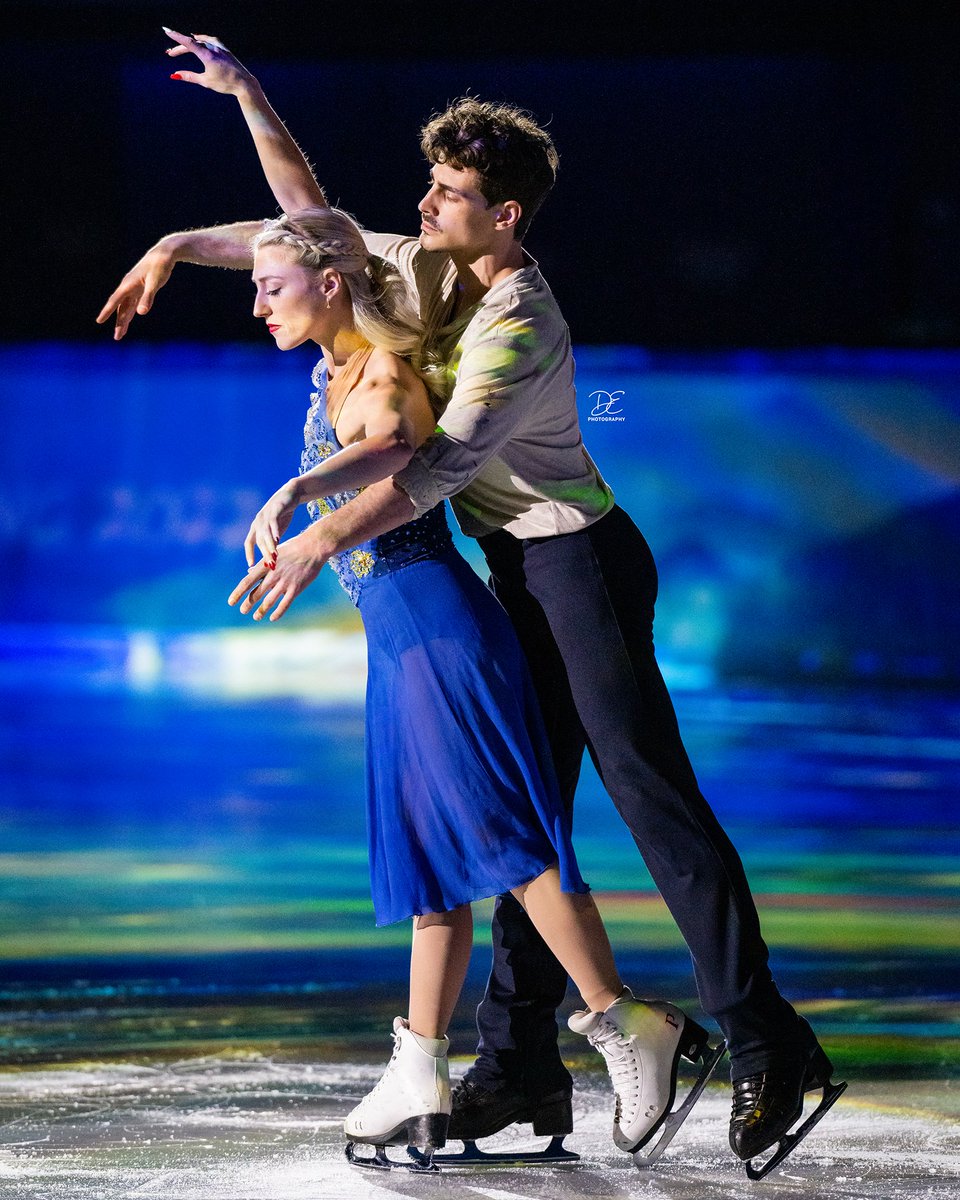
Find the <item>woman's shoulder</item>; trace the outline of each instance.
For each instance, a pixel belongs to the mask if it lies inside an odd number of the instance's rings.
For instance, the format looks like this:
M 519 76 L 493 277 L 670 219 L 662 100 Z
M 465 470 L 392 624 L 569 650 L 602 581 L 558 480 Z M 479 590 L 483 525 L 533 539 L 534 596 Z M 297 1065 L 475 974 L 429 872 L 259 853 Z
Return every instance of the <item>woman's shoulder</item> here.
M 421 377 L 406 359 L 391 351 L 380 347 L 373 347 L 364 369 L 363 381 L 369 388 L 382 388 L 419 395 L 425 388 Z

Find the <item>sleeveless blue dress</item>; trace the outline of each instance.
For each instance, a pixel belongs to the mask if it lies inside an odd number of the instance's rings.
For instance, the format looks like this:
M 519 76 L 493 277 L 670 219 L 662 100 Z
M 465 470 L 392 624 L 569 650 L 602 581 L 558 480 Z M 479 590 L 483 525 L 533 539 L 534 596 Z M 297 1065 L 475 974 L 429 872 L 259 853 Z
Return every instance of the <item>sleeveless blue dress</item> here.
M 377 926 L 419 914 L 445 911 L 528 882 L 558 861 L 563 891 L 588 891 L 579 873 L 532 682 L 512 625 L 499 602 L 455 549 L 441 504 L 420 518 L 335 557 L 330 563 L 361 615 L 367 639 L 366 745 L 367 821 L 371 883 Z M 326 367 L 322 360 L 313 372 L 314 391 L 305 425 L 301 475 L 342 448 L 327 422 Z M 351 490 L 307 504 L 311 520 L 321 519 L 357 495 Z

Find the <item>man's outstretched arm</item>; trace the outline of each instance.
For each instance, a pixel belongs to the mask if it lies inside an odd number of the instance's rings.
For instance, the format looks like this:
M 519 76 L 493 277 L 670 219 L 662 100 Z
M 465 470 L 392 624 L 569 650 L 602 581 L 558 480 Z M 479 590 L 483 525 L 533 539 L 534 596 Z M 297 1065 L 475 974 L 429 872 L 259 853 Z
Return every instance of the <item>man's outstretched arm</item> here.
M 393 483 L 391 478 L 369 486 L 347 504 L 313 524 L 292 539 L 278 543 L 275 569 L 268 568 L 266 560 L 261 559 L 247 574 L 230 595 L 228 603 L 235 606 L 240 600 L 240 611 L 247 614 L 254 608 L 253 619 L 260 620 L 273 608 L 270 621 L 279 619 L 297 596 L 313 581 L 331 557 L 400 526 L 414 518 L 414 508 L 408 496 Z

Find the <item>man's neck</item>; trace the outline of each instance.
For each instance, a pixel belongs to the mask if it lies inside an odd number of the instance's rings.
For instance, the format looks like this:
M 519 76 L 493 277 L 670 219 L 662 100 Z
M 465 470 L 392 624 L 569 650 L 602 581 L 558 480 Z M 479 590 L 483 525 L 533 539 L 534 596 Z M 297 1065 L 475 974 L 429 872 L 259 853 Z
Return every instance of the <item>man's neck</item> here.
M 457 270 L 457 295 L 453 312 L 454 317 L 478 303 L 490 288 L 525 265 L 524 253 L 520 242 L 511 241 L 505 249 L 479 255 L 471 253 L 452 253 L 451 258 Z

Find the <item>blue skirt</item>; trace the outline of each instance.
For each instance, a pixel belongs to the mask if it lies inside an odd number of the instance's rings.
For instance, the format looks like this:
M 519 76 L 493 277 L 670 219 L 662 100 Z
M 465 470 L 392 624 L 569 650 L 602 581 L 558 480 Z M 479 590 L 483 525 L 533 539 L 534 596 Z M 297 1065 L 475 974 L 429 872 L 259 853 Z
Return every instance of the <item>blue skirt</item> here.
M 410 564 L 365 583 L 359 605 L 367 637 L 369 670 L 366 702 L 367 810 L 371 885 L 377 925 L 385 925 L 414 915 L 443 911 L 503 892 L 531 880 L 558 861 L 563 891 L 586 892 L 571 845 L 569 820 L 563 812 L 539 708 L 522 651 L 504 609 L 461 556 L 456 552 Z

